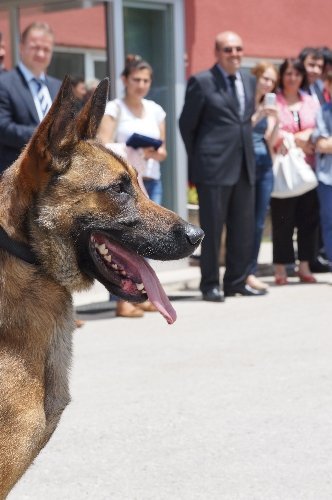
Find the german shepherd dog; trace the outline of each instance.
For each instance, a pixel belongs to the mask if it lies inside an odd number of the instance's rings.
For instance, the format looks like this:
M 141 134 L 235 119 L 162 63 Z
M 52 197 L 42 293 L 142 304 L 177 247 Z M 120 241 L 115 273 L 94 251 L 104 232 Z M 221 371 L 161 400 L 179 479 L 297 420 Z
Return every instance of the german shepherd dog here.
M 178 259 L 190 255 L 202 240 L 203 232 L 198 228 L 187 223 L 174 213 L 151 202 L 140 189 L 134 168 L 102 146 L 95 138 L 105 108 L 109 84 L 107 78 L 101 82 L 90 100 L 78 114 L 68 78 L 66 78 L 52 107 L 17 161 L 3 174 L 0 184 L 0 482 L 0 498 L 3 500 L 51 437 L 70 398 L 68 387 L 68 373 L 71 357 L 72 334 L 74 327 L 72 292 L 89 288 L 97 278 L 112 294 L 129 301 L 140 302 L 149 297 L 170 324 L 175 320 L 175 313 L 152 269 L 144 258 L 163 260 Z

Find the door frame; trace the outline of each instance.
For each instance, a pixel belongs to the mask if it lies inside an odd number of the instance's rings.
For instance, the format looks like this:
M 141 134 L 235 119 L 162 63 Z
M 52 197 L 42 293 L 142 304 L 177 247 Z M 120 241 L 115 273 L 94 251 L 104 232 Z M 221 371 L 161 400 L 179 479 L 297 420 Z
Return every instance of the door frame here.
M 112 86 L 112 97 L 119 96 L 123 94 L 123 85 L 120 75 L 125 63 L 123 6 L 136 8 L 140 6 L 149 8 L 149 4 L 152 6 L 158 4 L 172 6 L 173 46 L 177 48 L 174 52 L 173 68 L 175 87 L 173 91 L 174 100 L 173 105 L 173 120 L 166 123 L 172 133 L 173 153 L 172 175 L 173 179 L 173 188 L 172 204 L 171 208 L 181 216 L 187 218 L 187 186 L 188 182 L 187 171 L 187 159 L 183 143 L 178 129 L 177 122 L 182 109 L 184 98 L 186 84 L 185 73 L 185 31 L 184 0 L 146 0 L 140 1 L 128 0 L 110 0 L 106 8 L 106 25 L 111 38 L 108 43 L 110 48 L 110 58 L 112 61 L 109 68 L 111 79 L 114 82 Z

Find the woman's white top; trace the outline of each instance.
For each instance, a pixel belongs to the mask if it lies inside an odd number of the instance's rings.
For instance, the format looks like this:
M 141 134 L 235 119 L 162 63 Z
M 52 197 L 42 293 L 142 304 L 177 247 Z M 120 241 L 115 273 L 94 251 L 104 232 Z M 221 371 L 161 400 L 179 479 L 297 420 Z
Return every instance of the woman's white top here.
M 141 118 L 134 115 L 128 108 L 122 99 L 115 99 L 108 102 L 105 110 L 105 114 L 110 115 L 116 122 L 116 126 L 114 142 L 121 143 L 125 143 L 130 136 L 134 133 L 145 135 L 156 139 L 160 139 L 160 124 L 165 120 L 166 114 L 162 107 L 158 104 L 151 100 L 146 99 L 142 99 L 143 109 L 143 115 Z M 152 158 L 145 161 L 143 177 L 158 179 L 160 178 L 160 163 Z

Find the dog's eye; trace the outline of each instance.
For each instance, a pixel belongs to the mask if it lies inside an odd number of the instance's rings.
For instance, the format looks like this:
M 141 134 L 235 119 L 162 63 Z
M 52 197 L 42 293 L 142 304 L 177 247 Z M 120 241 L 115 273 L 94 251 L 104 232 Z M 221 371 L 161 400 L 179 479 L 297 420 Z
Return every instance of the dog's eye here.
M 118 193 L 125 193 L 126 191 L 123 183 L 121 182 L 112 186 L 112 190 Z
M 108 185 L 97 188 L 95 189 L 99 192 L 107 192 L 112 193 L 125 194 L 129 195 L 131 192 L 130 183 L 125 179 L 118 179 L 116 182 L 108 184 Z

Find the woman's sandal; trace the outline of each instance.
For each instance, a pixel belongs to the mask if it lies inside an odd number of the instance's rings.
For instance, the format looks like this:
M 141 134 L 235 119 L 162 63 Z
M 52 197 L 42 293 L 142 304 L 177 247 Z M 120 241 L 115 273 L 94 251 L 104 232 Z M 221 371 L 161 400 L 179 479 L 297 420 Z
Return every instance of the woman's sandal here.
M 135 306 L 141 310 L 145 312 L 156 312 L 159 310 L 154 306 L 155 305 L 148 300 L 142 303 L 135 303 Z
M 287 276 L 280 275 L 276 275 L 275 278 L 275 284 L 279 286 L 285 285 L 289 283 L 288 282 Z
M 121 300 L 117 302 L 116 311 L 116 317 L 135 318 L 139 318 L 144 316 L 144 312 L 135 305 L 128 302 L 126 302 Z
M 317 281 L 315 277 L 311 274 L 303 274 L 299 272 L 297 273 L 300 281 L 302 283 L 312 284 L 317 283 Z

